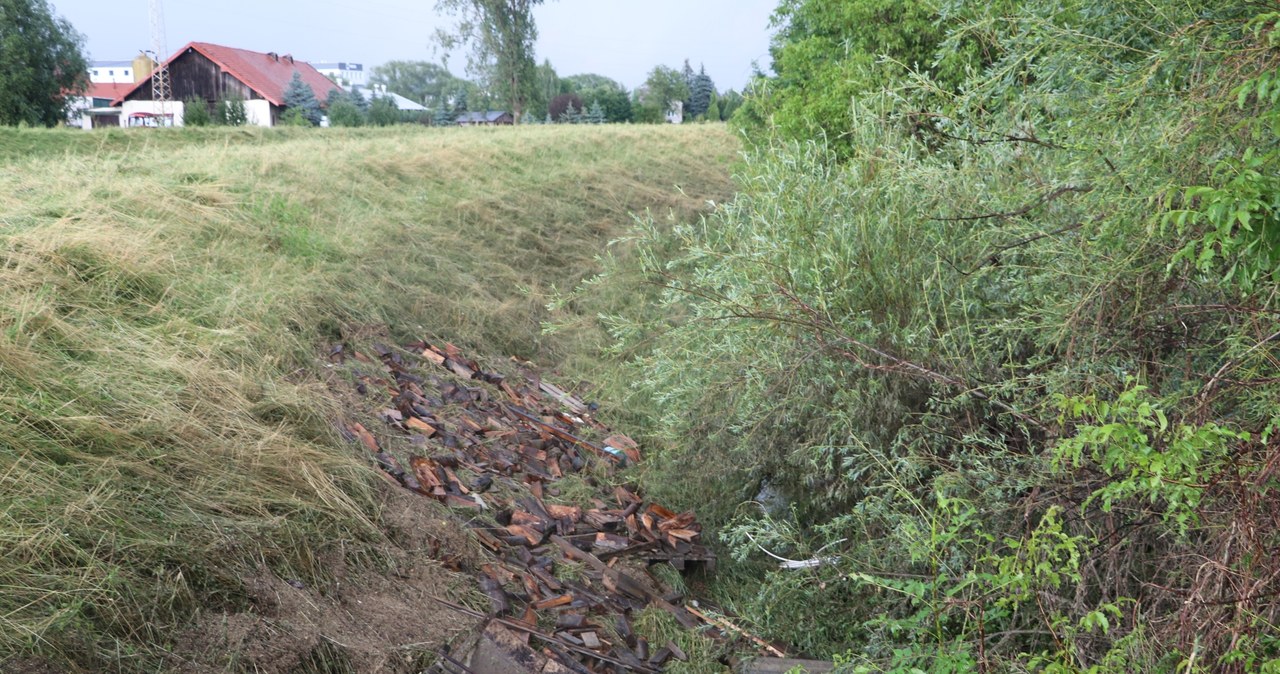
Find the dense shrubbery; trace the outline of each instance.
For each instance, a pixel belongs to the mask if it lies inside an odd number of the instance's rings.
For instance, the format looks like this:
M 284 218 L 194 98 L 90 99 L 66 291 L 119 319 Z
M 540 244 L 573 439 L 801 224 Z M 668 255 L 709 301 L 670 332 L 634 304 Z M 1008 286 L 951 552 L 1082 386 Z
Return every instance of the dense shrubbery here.
M 778 77 L 758 87 L 743 114 L 759 144 L 740 171 L 740 195 L 700 224 L 641 227 L 628 262 L 616 265 L 604 282 L 653 289 L 659 310 L 610 318 L 620 351 L 629 357 L 632 409 L 649 412 L 657 452 L 646 477 L 652 489 L 718 520 L 727 547 L 743 562 L 722 600 L 769 635 L 821 656 L 850 651 L 855 671 L 1273 671 L 1280 666 L 1280 508 L 1276 508 L 1280 385 L 1277 279 L 1280 198 L 1275 18 L 1246 2 L 1025 2 L 1011 10 L 951 2 L 933 16 L 909 2 L 787 0 L 775 60 Z M 922 65 L 916 72 L 877 60 L 876 45 L 888 45 L 897 61 Z M 819 565 L 782 571 L 762 551 Z M 891 26 L 862 20 L 884 11 L 903 20 Z

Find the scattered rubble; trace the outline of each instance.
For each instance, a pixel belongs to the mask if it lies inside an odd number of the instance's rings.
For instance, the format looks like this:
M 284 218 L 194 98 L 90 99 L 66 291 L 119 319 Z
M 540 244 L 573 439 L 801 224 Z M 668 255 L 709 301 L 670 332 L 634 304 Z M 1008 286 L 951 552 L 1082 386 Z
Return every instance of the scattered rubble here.
M 715 554 L 701 543 L 702 528 L 693 512 L 676 513 L 625 486 L 607 486 L 591 471 L 612 470 L 642 460 L 640 447 L 631 438 L 614 432 L 593 418 L 594 407 L 523 367 L 512 378 L 484 370 L 453 346 L 417 342 L 402 349 L 374 343 L 375 358 L 338 343 L 328 355 L 334 365 L 353 361 L 357 391 L 375 404 L 386 395 L 386 406 L 378 413 L 388 432 L 406 439 L 411 452 L 402 464 L 364 424 L 351 422 L 344 427 L 349 438 L 363 447 L 392 483 L 466 513 L 473 534 L 489 554 L 476 572 L 477 587 L 488 599 L 487 612 L 437 599 L 442 606 L 486 621 L 467 664 L 445 652 L 436 668 L 446 672 L 522 671 L 588 673 L 606 671 L 659 672 L 669 661 L 688 658 L 675 643 L 650 644 L 632 628 L 632 615 L 651 606 L 670 613 L 685 629 L 698 629 L 724 641 L 743 643 L 767 656 L 783 657 L 785 653 L 734 625 L 664 592 L 646 570 L 649 564 L 666 563 L 681 571 L 695 567 L 714 570 Z M 562 479 L 576 475 L 596 490 L 574 502 L 561 496 Z

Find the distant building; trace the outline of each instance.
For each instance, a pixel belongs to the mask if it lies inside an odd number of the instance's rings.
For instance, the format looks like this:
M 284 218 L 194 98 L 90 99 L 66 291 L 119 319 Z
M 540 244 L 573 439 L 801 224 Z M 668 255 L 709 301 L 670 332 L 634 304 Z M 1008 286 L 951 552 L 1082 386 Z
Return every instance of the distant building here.
M 683 120 L 683 101 L 675 100 L 670 102 L 665 116 L 668 123 L 677 124 L 682 124 Z
M 480 126 L 511 125 L 515 122 L 511 113 L 504 111 L 486 111 L 484 112 L 468 112 L 460 114 L 454 121 L 460 126 Z
M 336 81 L 343 86 L 363 86 L 367 84 L 366 72 L 362 64 L 356 63 L 339 62 L 337 63 L 317 63 L 311 64 L 318 72 Z
M 132 83 L 92 83 L 81 96 L 73 98 L 68 113 L 68 125 L 86 129 L 120 126 L 120 109 L 111 107 L 112 102 L 132 88 Z
M 102 83 L 112 83 L 131 84 L 135 83 L 135 70 L 134 61 L 116 60 L 118 61 L 95 61 L 90 64 L 89 70 L 90 82 L 95 84 Z
M 365 99 L 371 101 L 380 98 L 390 99 L 396 105 L 397 109 L 403 112 L 428 112 L 427 108 L 406 97 L 392 92 L 388 92 L 385 85 L 376 85 L 367 88 L 353 85 L 352 90 Z
M 172 101 L 163 105 L 153 100 L 150 78 L 143 79 L 113 101 L 112 105 L 121 107 L 121 125 L 153 125 L 158 116 L 160 125 L 182 125 L 184 101 L 195 98 L 212 107 L 217 101 L 238 98 L 244 101 L 248 124 L 267 127 L 277 125 L 284 109 L 284 94 L 295 72 L 309 86 L 322 106 L 330 91 L 343 89 L 305 62 L 296 60 L 288 54 L 264 53 L 193 41 L 177 51 L 167 62 L 172 90 Z

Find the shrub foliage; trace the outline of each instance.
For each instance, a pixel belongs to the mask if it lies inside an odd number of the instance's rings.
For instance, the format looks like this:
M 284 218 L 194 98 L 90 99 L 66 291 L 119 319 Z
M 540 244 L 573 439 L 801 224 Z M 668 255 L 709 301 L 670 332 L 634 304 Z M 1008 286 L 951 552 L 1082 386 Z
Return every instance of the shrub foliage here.
M 1075 0 L 1007 4 L 788 0 L 781 6 L 774 79 L 756 83 L 744 117 L 757 144 L 739 169 L 739 196 L 699 222 L 670 227 L 644 220 L 601 282 L 652 296 L 650 308 L 607 317 L 625 366 L 632 408 L 649 421 L 656 456 L 644 477 L 654 492 L 708 512 L 737 563 L 721 599 L 772 637 L 819 655 L 845 654 L 852 671 L 1253 672 L 1280 668 L 1280 508 L 1276 508 L 1280 385 L 1277 279 L 1280 192 L 1276 14 L 1250 2 Z M 895 25 L 863 21 L 885 11 L 905 19 Z M 804 569 L 779 569 L 775 557 L 810 562 Z M 853 69 L 875 77 L 823 79 Z

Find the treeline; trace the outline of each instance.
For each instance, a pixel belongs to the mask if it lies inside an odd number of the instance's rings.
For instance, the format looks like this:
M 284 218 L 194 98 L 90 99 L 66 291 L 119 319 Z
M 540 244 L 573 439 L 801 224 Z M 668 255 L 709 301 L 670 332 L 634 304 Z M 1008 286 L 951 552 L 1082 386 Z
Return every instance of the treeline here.
M 733 90 L 719 91 L 704 68 L 695 73 L 686 59 L 683 70 L 660 66 L 655 67 L 644 84 L 632 91 L 614 79 L 598 74 L 559 75 L 550 61 L 545 60 L 533 69 L 520 123 L 663 123 L 674 102 L 679 102 L 688 120 L 727 121 L 743 103 L 743 95 Z M 426 116 L 434 123 L 450 123 L 466 111 L 506 110 L 506 92 L 492 89 L 481 83 L 456 76 L 442 65 L 424 61 L 392 61 L 372 69 L 372 82 L 421 104 L 430 111 Z
M 859 672 L 1280 672 L 1280 277 L 1280 34 L 1273 6 L 1245 1 L 1006 0 L 990 3 L 934 3 L 917 0 L 786 0 L 777 9 L 772 76 L 757 79 L 734 119 L 754 145 L 740 171 L 738 197 L 699 223 L 644 225 L 603 279 L 583 292 L 633 297 L 628 310 L 610 317 L 633 423 L 647 424 L 651 456 L 642 478 L 656 497 L 692 508 L 717 524 L 729 559 L 713 588 L 721 604 L 763 635 Z

